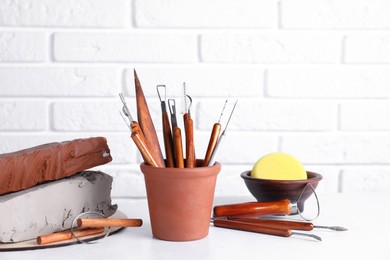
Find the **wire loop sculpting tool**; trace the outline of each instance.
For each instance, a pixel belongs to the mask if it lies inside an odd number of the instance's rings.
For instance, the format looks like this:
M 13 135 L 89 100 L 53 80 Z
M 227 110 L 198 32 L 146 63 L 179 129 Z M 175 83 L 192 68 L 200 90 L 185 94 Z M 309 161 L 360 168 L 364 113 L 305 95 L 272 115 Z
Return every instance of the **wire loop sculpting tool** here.
M 159 167 L 159 166 L 152 154 L 150 148 L 147 143 L 144 135 L 138 123 L 139 122 L 134 121 L 127 106 L 125 99 L 122 93 L 119 94 L 121 100 L 123 104 L 122 110 L 126 117 L 128 118 L 129 122 L 126 122 L 124 116 L 120 113 L 122 117 L 125 121 L 127 126 L 130 128 L 131 132 L 131 137 L 139 150 L 141 153 L 145 161 L 150 165 L 154 167 Z
M 168 104 L 171 116 L 171 120 L 173 136 L 174 153 L 175 157 L 175 164 L 177 168 L 184 168 L 184 164 L 183 151 L 182 144 L 181 129 L 178 127 L 176 113 L 176 104 L 174 99 L 168 99 Z
M 219 118 L 218 122 L 214 124 L 210 138 L 208 146 L 205 157 L 203 162 L 203 166 L 208 166 L 211 156 L 212 153 L 214 149 L 220 134 L 221 130 L 221 126 L 220 122 L 227 104 L 228 100 L 225 101 L 225 102 Z
M 173 146 L 173 142 L 171 128 L 168 115 L 166 108 L 166 86 L 164 85 L 158 85 L 156 88 L 161 103 L 162 117 L 163 136 L 166 156 L 166 166 L 169 167 L 175 167 L 174 150 Z
M 186 93 L 186 84 L 184 81 L 183 85 L 184 110 L 183 117 L 185 130 L 186 146 L 186 168 L 192 168 L 196 167 L 196 157 L 195 153 L 194 134 L 194 130 L 193 121 L 191 117 L 190 109 L 192 104 L 192 98 L 188 95 Z M 187 99 L 189 100 L 189 104 L 188 106 Z
M 215 162 L 215 157 L 220 145 L 222 141 L 225 136 L 227 127 L 228 127 L 230 121 L 236 107 L 238 100 L 235 103 L 233 108 L 231 112 L 225 127 L 220 136 L 215 146 L 211 155 L 211 157 L 209 161 L 208 166 L 212 166 Z

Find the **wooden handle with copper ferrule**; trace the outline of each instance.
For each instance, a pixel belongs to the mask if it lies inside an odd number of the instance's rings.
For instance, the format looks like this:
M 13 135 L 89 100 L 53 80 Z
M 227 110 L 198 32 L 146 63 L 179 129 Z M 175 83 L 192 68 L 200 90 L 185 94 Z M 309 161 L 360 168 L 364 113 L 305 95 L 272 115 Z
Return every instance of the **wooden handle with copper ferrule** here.
M 154 167 L 164 167 L 163 165 L 159 164 L 158 163 L 153 156 L 147 143 L 145 138 L 139 125 L 136 121 L 133 121 L 131 125 L 131 137 L 142 155 L 147 164 Z
M 68 240 L 74 238 L 74 237 L 71 232 L 72 231 L 62 231 L 64 232 L 59 232 L 51 234 L 46 235 L 38 236 L 36 240 L 39 245 L 41 245 Z M 81 237 L 86 236 L 102 233 L 104 232 L 104 228 L 86 228 L 82 229 L 77 229 L 73 231 L 73 233 L 77 238 Z
M 209 162 L 211 158 L 212 153 L 215 147 L 219 137 L 221 130 L 221 126 L 219 123 L 215 123 L 213 127 L 209 142 L 205 157 L 203 164 L 203 166 L 208 166 Z
M 195 152 L 194 137 L 194 133 L 193 120 L 187 116 L 187 119 L 184 115 L 185 134 L 186 142 L 186 168 L 195 168 L 196 166 L 196 157 Z M 188 113 L 184 114 L 188 116 Z
M 78 219 L 76 224 L 80 227 L 96 228 L 103 227 L 138 227 L 142 226 L 143 222 L 142 219 L 109 219 L 103 218 L 93 219 L 90 218 L 86 219 Z
M 283 200 L 271 202 L 252 202 L 226 205 L 216 206 L 213 208 L 214 217 L 218 217 L 241 216 L 260 216 L 276 214 L 289 215 L 291 212 L 291 205 L 290 201 L 286 199 L 287 200 Z
M 313 230 L 314 226 L 312 223 L 308 222 L 289 221 L 265 219 L 251 218 L 230 217 L 229 219 L 236 221 L 255 224 L 265 226 L 279 228 L 285 228 L 295 230 L 302 230 L 309 231 Z
M 177 127 L 176 126 L 173 130 L 173 141 L 174 145 L 175 163 L 177 168 L 184 168 L 184 164 L 183 151 L 182 144 L 181 129 Z
M 270 227 L 258 225 L 251 223 L 240 222 L 231 220 L 223 219 L 215 219 L 214 222 L 214 226 L 219 227 L 232 229 L 246 231 L 254 232 L 259 233 L 273 235 L 286 237 L 290 237 L 292 234 L 291 230 L 286 228 L 280 228 Z
M 162 115 L 163 133 L 164 143 L 166 155 L 166 167 L 175 167 L 174 151 L 173 146 L 173 142 L 171 129 L 167 112 L 163 112 Z

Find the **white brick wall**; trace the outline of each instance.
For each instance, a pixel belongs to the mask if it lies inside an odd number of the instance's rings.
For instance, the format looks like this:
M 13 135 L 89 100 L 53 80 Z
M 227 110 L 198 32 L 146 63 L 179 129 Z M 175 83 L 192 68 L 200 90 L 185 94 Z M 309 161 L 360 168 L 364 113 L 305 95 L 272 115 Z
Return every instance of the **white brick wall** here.
M 136 68 L 145 92 L 156 127 L 161 140 L 160 106 L 155 88 L 156 84 L 167 84 L 167 96 L 178 98 L 181 92 L 181 83 L 186 81 L 194 102 L 192 111 L 196 127 L 195 137 L 197 156 L 202 157 L 206 148 L 212 125 L 218 118 L 225 99 L 240 101 L 218 156 L 223 165 L 215 193 L 220 196 L 249 195 L 239 173 L 251 168 L 254 162 L 265 154 L 276 151 L 288 152 L 300 159 L 308 170 L 319 172 L 325 177 L 317 190 L 322 193 L 377 191 L 390 191 L 390 32 L 390 2 L 385 0 L 242 0 L 192 0 L 188 1 L 170 0 L 58 0 L 0 0 L 0 152 L 5 153 L 44 143 L 93 136 L 106 136 L 114 159 L 112 163 L 98 168 L 114 176 L 114 197 L 145 197 L 143 177 L 139 170 L 140 157 L 118 112 L 120 104 L 117 94 L 121 91 L 126 94 L 132 112 L 136 116 L 132 68 Z

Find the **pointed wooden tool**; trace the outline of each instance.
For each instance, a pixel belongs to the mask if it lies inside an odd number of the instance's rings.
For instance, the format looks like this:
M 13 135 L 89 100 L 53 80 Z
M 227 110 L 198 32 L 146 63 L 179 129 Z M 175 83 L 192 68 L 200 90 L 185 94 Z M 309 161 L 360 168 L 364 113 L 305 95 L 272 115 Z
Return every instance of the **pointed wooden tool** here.
M 152 120 L 150 114 L 146 100 L 140 83 L 139 79 L 135 70 L 134 71 L 135 88 L 136 96 L 137 110 L 138 122 L 142 130 L 146 140 L 150 148 L 151 152 L 155 156 L 153 156 L 156 160 L 158 167 L 165 167 L 165 165 L 163 157 L 158 139 L 154 125 Z

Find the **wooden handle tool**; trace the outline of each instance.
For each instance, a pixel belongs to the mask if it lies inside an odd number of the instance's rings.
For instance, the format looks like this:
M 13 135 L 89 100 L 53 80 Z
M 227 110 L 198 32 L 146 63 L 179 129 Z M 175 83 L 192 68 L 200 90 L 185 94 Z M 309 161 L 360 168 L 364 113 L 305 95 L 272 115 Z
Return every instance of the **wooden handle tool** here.
M 104 232 L 104 228 L 85 228 L 83 229 L 77 229 L 73 231 L 74 237 L 71 232 L 72 231 L 64 231 L 46 235 L 38 236 L 36 240 L 39 245 L 43 245 L 51 243 L 58 242 L 71 239 L 77 237 L 77 238 L 96 234 L 102 233 Z
M 246 231 L 259 233 L 273 235 L 286 237 L 290 237 L 292 235 L 297 235 L 310 237 L 320 241 L 322 240 L 321 237 L 312 234 L 300 233 L 291 231 L 291 229 L 285 228 L 279 228 L 267 226 L 258 225 L 253 223 L 249 223 L 230 220 L 224 219 L 215 219 L 214 222 L 214 226 L 219 227 L 232 229 Z
M 301 230 L 310 231 L 316 228 L 329 229 L 335 231 L 347 231 L 348 229 L 343 227 L 337 226 L 325 226 L 313 225 L 315 224 L 309 222 L 295 221 L 276 220 L 270 219 L 249 218 L 233 217 L 227 217 L 230 219 L 236 221 L 243 222 L 252 223 L 260 225 L 264 225 L 272 227 L 277 227 L 288 228 L 294 230 Z
M 154 167 L 160 167 L 157 161 L 152 153 L 150 148 L 147 143 L 142 131 L 139 125 L 136 121 L 134 121 L 127 106 L 126 102 L 122 93 L 119 94 L 119 95 L 123 104 L 122 112 L 128 117 L 129 121 L 129 123 L 127 123 L 125 117 L 124 117 L 121 112 L 120 114 L 128 127 L 131 131 L 131 137 L 139 150 L 146 163 Z
M 219 123 L 215 123 L 213 127 L 209 142 L 205 157 L 203 164 L 203 166 L 208 166 L 212 153 L 214 150 L 220 134 L 221 130 L 221 126 Z
M 260 216 L 276 214 L 288 215 L 291 214 L 291 205 L 290 201 L 286 199 L 286 200 L 277 201 L 273 202 L 252 202 L 236 204 L 224 205 L 219 206 L 215 206 L 213 210 L 213 216 L 217 217 L 248 216 Z
M 194 136 L 193 120 L 189 117 L 184 120 L 185 125 L 186 145 L 186 168 L 195 168 L 196 166 L 196 157 L 195 153 Z
M 138 77 L 136 72 L 134 69 L 135 90 L 136 94 L 137 112 L 138 120 L 146 141 L 149 147 L 151 148 L 150 151 L 157 163 L 158 167 L 165 167 L 165 163 L 163 157 L 154 125 L 150 115 L 149 109 Z
M 225 101 L 225 102 L 219 118 L 218 122 L 213 125 L 213 127 L 208 145 L 206 152 L 206 154 L 203 162 L 203 166 L 208 166 L 211 158 L 211 156 L 214 150 L 221 132 L 221 126 L 220 122 L 226 107 L 228 100 Z
M 172 134 L 168 115 L 166 108 L 166 86 L 164 85 L 158 85 L 157 87 L 157 91 L 159 98 L 161 102 L 162 116 L 162 120 L 163 134 L 165 150 L 166 158 L 166 167 L 175 167 L 174 151 L 173 144 Z
M 187 95 L 187 87 L 185 81 L 183 84 L 183 101 L 184 105 L 183 110 L 183 118 L 185 130 L 186 146 L 186 168 L 195 168 L 196 166 L 195 144 L 194 143 L 194 130 L 193 121 L 191 117 L 191 114 L 190 109 L 192 105 L 192 100 L 191 96 Z M 188 98 L 189 102 L 188 104 L 187 100 Z
M 184 163 L 183 152 L 182 143 L 181 130 L 178 126 L 177 124 L 176 109 L 176 104 L 174 99 L 168 99 L 168 104 L 171 116 L 171 120 L 173 136 L 173 141 L 175 160 L 175 164 L 177 168 L 184 168 Z
M 125 219 L 99 218 L 91 219 L 93 218 L 90 218 L 86 219 L 77 219 L 77 225 L 80 227 L 92 228 L 111 227 L 138 227 L 142 226 L 143 223 L 142 219 Z

